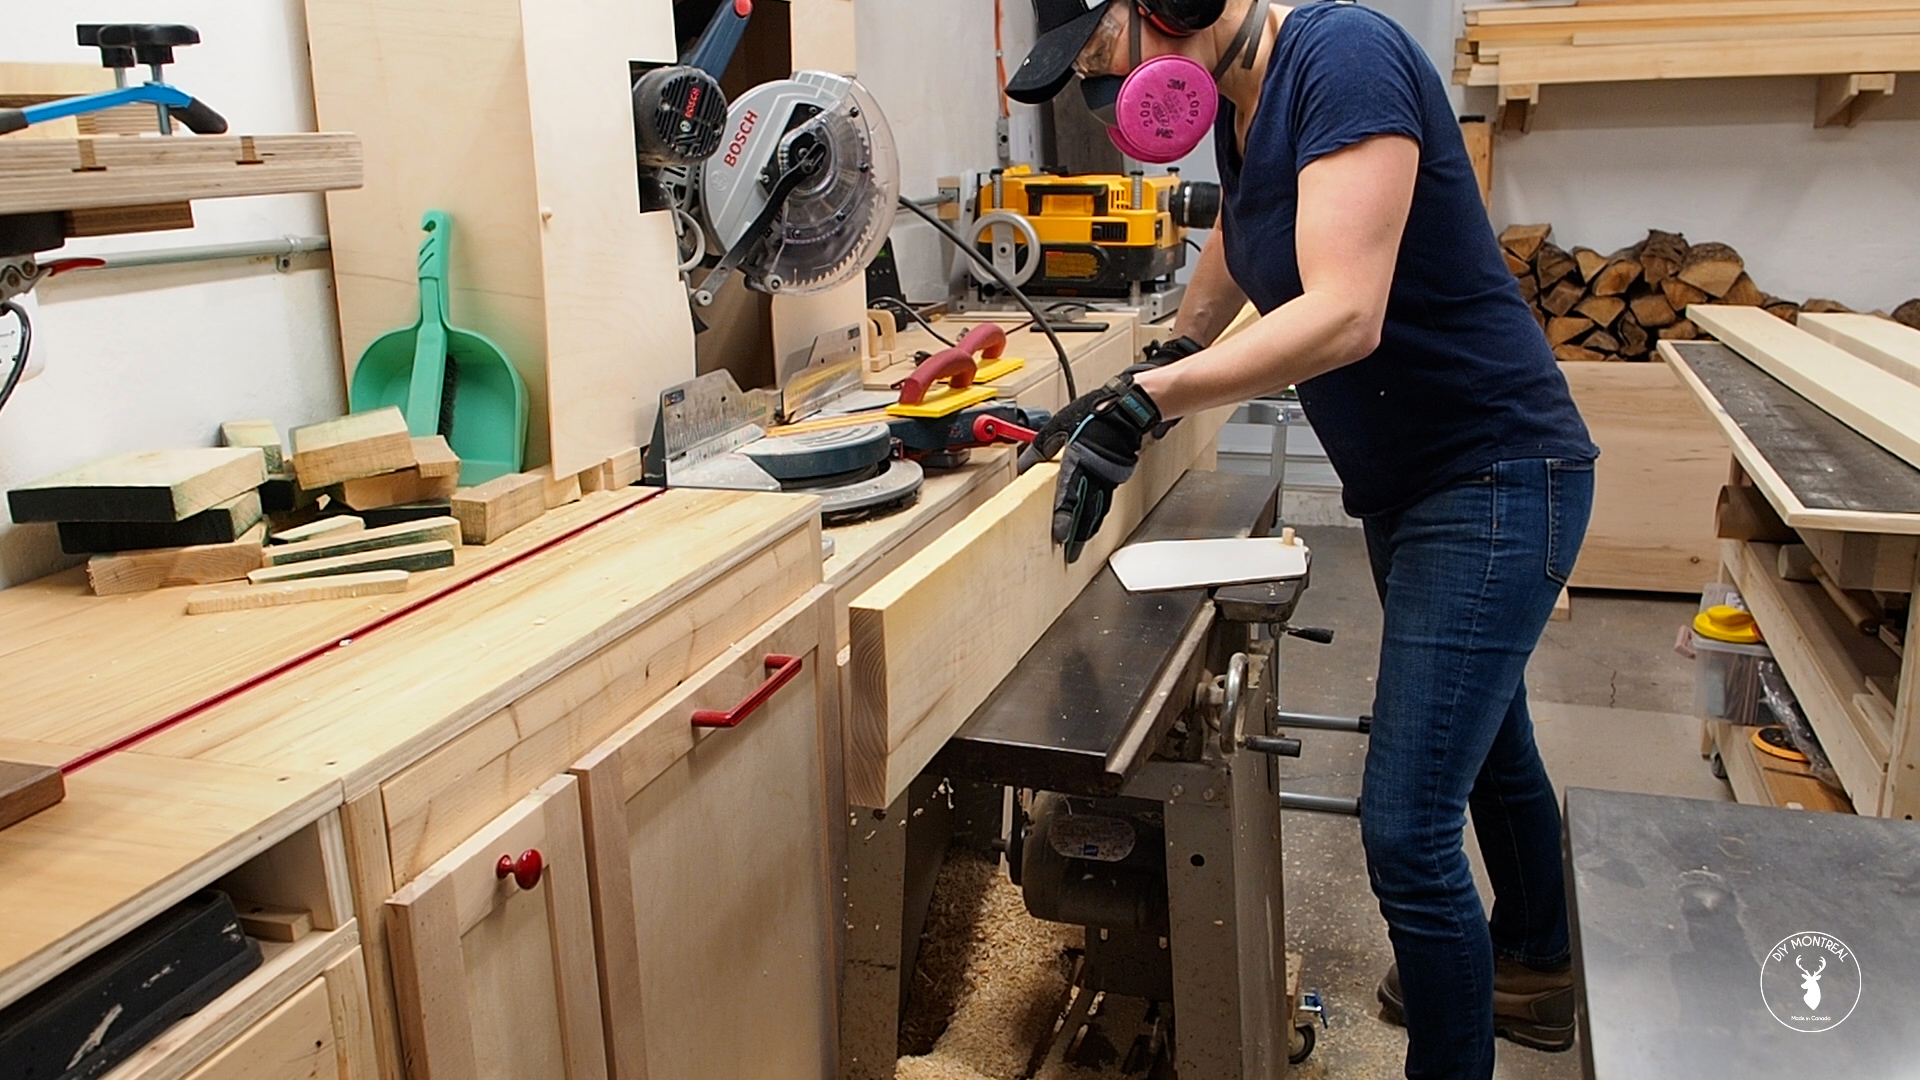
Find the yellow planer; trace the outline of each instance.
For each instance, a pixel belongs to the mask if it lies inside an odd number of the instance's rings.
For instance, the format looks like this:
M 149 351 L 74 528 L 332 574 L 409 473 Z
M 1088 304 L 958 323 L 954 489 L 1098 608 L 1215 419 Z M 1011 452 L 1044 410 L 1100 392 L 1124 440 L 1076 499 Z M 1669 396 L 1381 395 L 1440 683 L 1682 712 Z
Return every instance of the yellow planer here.
M 1177 173 L 1161 176 L 1097 174 L 1071 176 L 1035 173 L 1024 164 L 990 174 L 978 193 L 979 214 L 971 237 L 982 253 L 1025 291 L 1036 294 L 1118 299 L 1129 297 L 1137 286 L 1169 279 L 1186 264 L 1187 229 L 1214 227 L 1221 197 L 1218 184 L 1184 181 Z

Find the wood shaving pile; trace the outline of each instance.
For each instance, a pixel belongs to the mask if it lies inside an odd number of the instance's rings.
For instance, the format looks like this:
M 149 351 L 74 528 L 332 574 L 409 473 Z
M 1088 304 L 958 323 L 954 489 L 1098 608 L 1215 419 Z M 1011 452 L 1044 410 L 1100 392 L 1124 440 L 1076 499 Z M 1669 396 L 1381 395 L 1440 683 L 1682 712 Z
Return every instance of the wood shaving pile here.
M 1070 971 L 1069 950 L 1084 947 L 1080 928 L 1037 921 L 1026 912 L 1020 892 L 1007 878 L 996 859 L 956 850 L 943 867 L 929 914 L 903 1032 L 903 1049 L 913 1051 L 931 1044 L 930 1052 L 900 1059 L 896 1080 L 1022 1080 L 1035 1050 L 1051 1029 L 1066 1004 Z

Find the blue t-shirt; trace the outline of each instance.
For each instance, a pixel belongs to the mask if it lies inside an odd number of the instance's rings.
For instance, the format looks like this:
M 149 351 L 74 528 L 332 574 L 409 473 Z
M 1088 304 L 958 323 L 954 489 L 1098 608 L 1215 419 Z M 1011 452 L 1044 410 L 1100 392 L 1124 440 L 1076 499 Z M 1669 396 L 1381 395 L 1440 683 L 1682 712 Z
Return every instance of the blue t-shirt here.
M 1224 102 L 1216 135 L 1224 190 L 1222 221 L 1231 276 L 1263 314 L 1303 294 L 1295 234 L 1299 171 L 1320 158 L 1379 135 L 1407 136 L 1421 144 L 1419 176 L 1394 275 L 1380 347 L 1371 356 L 1299 385 L 1303 406 L 1343 484 L 1346 508 L 1357 517 L 1396 511 L 1447 484 L 1501 461 L 1530 458 L 1593 459 L 1598 456 L 1553 355 L 1506 265 L 1484 209 L 1477 180 L 1441 78 L 1416 42 L 1388 17 L 1343 0 L 1323 0 L 1298 6 L 1284 19 L 1241 161 L 1231 106 Z

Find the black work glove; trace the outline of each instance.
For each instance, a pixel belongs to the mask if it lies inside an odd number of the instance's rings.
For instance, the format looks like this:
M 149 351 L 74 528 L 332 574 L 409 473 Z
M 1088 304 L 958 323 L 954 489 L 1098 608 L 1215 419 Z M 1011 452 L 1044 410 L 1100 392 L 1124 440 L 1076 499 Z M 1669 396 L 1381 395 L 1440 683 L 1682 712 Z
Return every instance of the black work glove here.
M 1076 562 L 1083 548 L 1098 532 L 1110 508 L 1114 491 L 1133 474 L 1145 436 L 1162 422 L 1159 411 L 1147 392 L 1133 384 L 1131 377 L 1123 375 L 1070 404 L 1043 427 L 1033 445 L 1022 455 L 1022 469 L 1051 456 L 1050 449 L 1065 444 L 1057 482 L 1052 528 L 1053 542 L 1065 545 L 1068 563 Z
M 1190 337 L 1183 336 L 1151 344 L 1143 352 L 1142 361 L 1127 369 L 1124 373 L 1130 376 L 1165 366 L 1203 351 L 1205 346 Z

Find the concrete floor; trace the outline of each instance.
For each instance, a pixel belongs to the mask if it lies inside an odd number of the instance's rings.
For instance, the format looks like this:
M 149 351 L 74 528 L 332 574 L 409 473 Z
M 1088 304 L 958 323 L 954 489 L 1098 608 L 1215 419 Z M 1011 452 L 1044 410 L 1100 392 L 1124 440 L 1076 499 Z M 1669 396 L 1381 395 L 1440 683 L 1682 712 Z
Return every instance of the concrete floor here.
M 1551 623 L 1529 669 L 1528 683 L 1541 751 L 1558 786 L 1587 786 L 1715 799 L 1731 798 L 1699 756 L 1699 723 L 1689 717 L 1694 682 L 1691 664 L 1671 650 L 1676 631 L 1698 606 L 1695 600 L 1628 594 L 1576 593 L 1571 622 Z M 1292 1074 L 1310 1080 L 1374 1080 L 1402 1075 L 1404 1031 L 1381 1020 L 1373 990 L 1392 959 L 1386 931 L 1367 883 L 1356 820 L 1312 814 L 1288 814 L 1285 824 L 1288 947 L 1304 956 L 1305 985 L 1322 991 L 1330 1019 L 1312 1058 Z M 1289 639 L 1282 650 L 1281 701 L 1289 710 L 1356 715 L 1370 708 L 1381 618 L 1359 529 L 1328 527 L 1300 530 L 1314 552 L 1314 583 L 1300 606 L 1297 623 L 1335 628 L 1339 641 L 1329 648 Z M 1366 744 L 1362 737 L 1309 731 L 1302 759 L 1288 763 L 1287 790 L 1338 795 L 1358 793 Z M 1500 1041 L 1496 1076 L 1505 1080 L 1555 1080 L 1580 1077 L 1578 1053 L 1546 1054 Z

